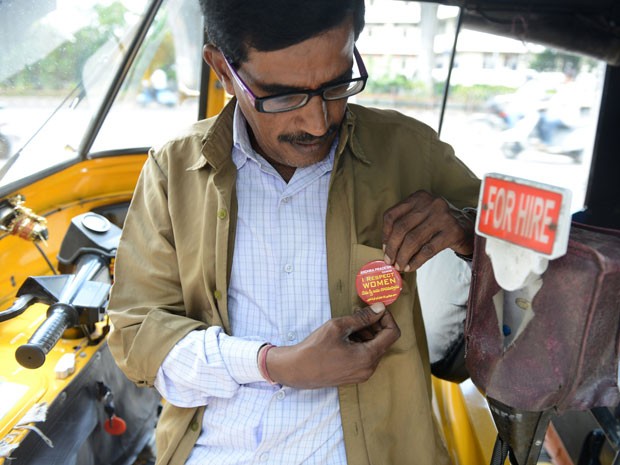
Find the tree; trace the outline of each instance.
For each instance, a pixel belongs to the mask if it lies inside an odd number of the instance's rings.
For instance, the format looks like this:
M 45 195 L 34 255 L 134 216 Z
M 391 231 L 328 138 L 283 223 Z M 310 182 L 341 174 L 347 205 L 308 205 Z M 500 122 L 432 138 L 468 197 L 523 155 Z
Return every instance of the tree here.
M 551 49 L 546 49 L 542 52 L 534 55 L 530 63 L 531 68 L 538 71 L 561 71 L 568 73 L 572 71 L 576 71 L 580 68 L 582 58 L 579 56 Z
M 35 89 L 44 92 L 65 91 L 73 88 L 80 82 L 82 69 L 87 60 L 111 37 L 117 34 L 119 27 L 126 24 L 124 17 L 127 10 L 121 3 L 116 2 L 106 6 L 95 5 L 95 18 L 90 25 L 80 29 L 69 39 L 64 42 L 45 57 L 34 63 L 27 65 L 19 72 L 0 84 L 0 88 L 4 87 L 19 92 Z M 27 42 L 24 46 L 28 46 Z

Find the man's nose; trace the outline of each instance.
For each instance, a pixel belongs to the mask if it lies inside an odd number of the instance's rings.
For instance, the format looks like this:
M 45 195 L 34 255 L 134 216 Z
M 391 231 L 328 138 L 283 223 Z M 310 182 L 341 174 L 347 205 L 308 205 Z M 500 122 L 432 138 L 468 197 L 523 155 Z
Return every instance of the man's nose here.
M 329 126 L 328 117 L 327 102 L 322 99 L 320 95 L 316 95 L 311 97 L 307 104 L 301 108 L 303 120 L 303 130 L 308 133 L 315 136 L 323 136 L 327 131 Z

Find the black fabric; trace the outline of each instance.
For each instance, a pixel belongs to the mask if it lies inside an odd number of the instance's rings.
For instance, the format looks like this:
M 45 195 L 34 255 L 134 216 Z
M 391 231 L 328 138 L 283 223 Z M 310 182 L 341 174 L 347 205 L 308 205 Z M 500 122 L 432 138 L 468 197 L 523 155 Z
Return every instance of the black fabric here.
M 431 373 L 436 377 L 448 381 L 458 383 L 462 382 L 469 378 L 469 374 L 465 362 L 465 339 L 462 333 L 458 338 L 449 348 L 443 359 L 431 364 Z
M 30 432 L 11 456 L 11 465 L 130 465 L 153 436 L 160 397 L 154 389 L 139 388 L 129 381 L 118 368 L 111 356 L 105 341 L 86 366 L 75 377 L 66 390 L 62 392 L 50 406 L 46 421 L 35 425 L 53 442 L 54 447 L 50 449 L 36 433 Z M 117 416 L 125 420 L 128 429 L 121 436 L 111 436 L 103 430 L 103 423 L 107 418 L 103 403 L 98 400 L 97 382 L 104 382 L 113 393 Z
M 532 412 L 512 408 L 492 398 L 486 398 L 498 432 L 498 436 L 494 449 L 491 464 L 503 465 L 507 453 L 512 465 L 537 465 L 546 433 L 550 420 L 553 415 L 553 409 L 542 412 L 536 411 Z
M 503 441 L 500 436 L 497 436 L 492 455 L 490 465 L 504 465 L 506 459 L 508 455 L 509 448 L 508 444 Z

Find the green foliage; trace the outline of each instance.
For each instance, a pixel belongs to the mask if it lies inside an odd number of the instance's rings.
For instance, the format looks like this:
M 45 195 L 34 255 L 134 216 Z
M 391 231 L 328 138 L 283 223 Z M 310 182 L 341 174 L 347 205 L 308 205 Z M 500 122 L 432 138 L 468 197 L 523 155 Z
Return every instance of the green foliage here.
M 403 75 L 399 75 L 393 76 L 384 76 L 374 79 L 369 79 L 367 83 L 367 92 L 376 93 L 405 94 L 413 95 L 426 93 L 426 87 L 423 82 L 410 79 Z
M 124 16 L 126 9 L 121 3 L 115 2 L 106 7 L 96 6 L 97 19 L 91 24 L 77 31 L 73 37 L 63 43 L 39 61 L 29 65 L 19 72 L 0 84 L 0 89 L 17 94 L 38 92 L 47 94 L 72 89 L 80 82 L 82 69 L 85 63 L 114 33 L 116 28 L 125 23 Z
M 434 82 L 430 90 L 423 81 L 409 79 L 401 75 L 390 77 L 386 76 L 368 81 L 364 97 L 368 99 L 379 98 L 397 99 L 401 102 L 408 102 L 412 104 L 427 104 L 432 101 L 437 102 L 443 95 L 445 82 Z M 495 85 L 477 84 L 472 86 L 454 85 L 450 87 L 449 96 L 450 105 L 475 109 L 483 108 L 488 100 L 495 95 L 512 93 L 516 91 L 516 88 L 505 86 Z
M 493 85 L 478 84 L 472 86 L 454 85 L 450 87 L 450 100 L 464 103 L 479 104 L 486 102 L 490 98 L 496 95 L 512 93 L 517 89 L 513 87 Z
M 530 63 L 531 68 L 537 71 L 560 71 L 569 72 L 572 70 L 577 70 L 580 68 L 582 57 L 575 55 L 558 51 L 551 49 L 546 49 L 542 52 L 534 55 Z

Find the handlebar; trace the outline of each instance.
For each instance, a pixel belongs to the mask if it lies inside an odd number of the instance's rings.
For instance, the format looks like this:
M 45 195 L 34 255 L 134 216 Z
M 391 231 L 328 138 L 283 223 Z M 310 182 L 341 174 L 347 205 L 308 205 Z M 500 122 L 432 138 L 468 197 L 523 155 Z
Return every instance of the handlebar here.
M 58 257 L 59 263 L 64 266 L 75 268 L 75 273 L 57 276 L 28 277 L 17 293 L 18 298 L 10 309 L 0 313 L 0 321 L 14 317 L 21 313 L 31 304 L 37 302 L 49 305 L 46 319 L 25 344 L 18 347 L 15 353 L 18 363 L 26 368 L 34 369 L 43 365 L 47 355 L 68 328 L 79 326 L 85 327 L 85 333 L 98 322 L 104 312 L 111 283 L 109 264 L 115 255 L 120 240 L 121 228 L 108 221 L 105 217 L 93 212 L 87 212 L 73 218 L 61 245 Z M 14 213 L 16 205 L 10 204 L 4 213 L 0 210 L 0 220 Z
M 34 369 L 42 366 L 45 361 L 47 353 L 51 350 L 61 337 L 65 330 L 78 324 L 79 316 L 78 311 L 73 307 L 69 305 L 61 303 L 56 303 L 48 308 L 47 318 L 29 339 L 28 343 L 20 346 L 15 353 L 18 363 L 26 368 Z
M 16 358 L 19 364 L 26 368 L 35 369 L 43 365 L 47 354 L 60 339 L 65 330 L 79 324 L 80 313 L 74 304 L 75 299 L 84 285 L 96 276 L 99 272 L 107 267 L 105 260 L 96 254 L 86 254 L 79 260 L 77 272 L 65 284 L 56 303 L 52 304 L 48 310 L 46 319 L 33 334 L 27 343 L 18 347 L 15 353 Z

